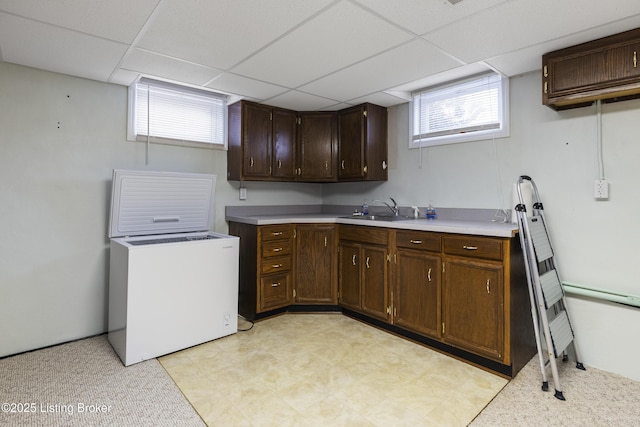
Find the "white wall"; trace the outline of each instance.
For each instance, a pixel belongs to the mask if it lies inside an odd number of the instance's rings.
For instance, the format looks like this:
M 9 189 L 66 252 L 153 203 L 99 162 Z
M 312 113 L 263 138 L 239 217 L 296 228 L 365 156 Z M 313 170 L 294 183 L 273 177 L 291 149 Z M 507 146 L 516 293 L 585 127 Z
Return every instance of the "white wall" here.
M 145 165 L 145 144 L 126 141 L 127 92 L 125 87 L 66 76 L 0 62 L 0 357 L 104 332 L 107 324 L 108 258 L 107 232 L 112 170 L 116 168 L 179 171 L 218 174 L 215 231 L 227 232 L 223 206 L 239 203 L 237 185 L 226 182 L 226 152 L 213 150 L 157 145 L 150 145 L 149 164 Z M 250 200 L 256 204 L 291 203 L 312 204 L 321 203 L 321 186 L 307 184 L 248 185 Z
M 238 183 L 226 182 L 226 152 L 157 145 L 150 146 L 149 165 L 145 165 L 145 144 L 126 141 L 126 88 L 12 65 L 0 62 L 0 357 L 106 331 L 108 254 L 107 230 L 111 175 L 113 168 L 167 170 L 218 174 L 215 231 L 226 232 L 223 206 L 245 204 L 360 204 L 362 200 L 394 196 L 402 206 L 430 203 L 444 207 L 511 208 L 511 184 L 522 174 L 530 174 L 539 186 L 563 279 L 583 285 L 640 294 L 640 285 L 635 274 L 638 253 L 634 246 L 640 239 L 640 228 L 634 220 L 640 206 L 634 171 L 640 157 L 640 144 L 634 130 L 640 120 L 640 100 L 603 105 L 603 139 L 606 177 L 610 180 L 610 201 L 596 202 L 592 196 L 593 179 L 597 179 L 595 106 L 558 113 L 541 105 L 538 72 L 511 79 L 511 138 L 422 149 L 422 165 L 417 150 L 408 150 L 408 105 L 390 108 L 389 182 L 381 183 L 298 184 L 292 183 L 247 183 L 248 201 L 238 201 Z M 640 349 L 640 310 L 571 297 L 570 309 L 585 364 L 640 379 L 640 368 L 634 360 Z
M 408 103 L 390 109 L 390 162 L 389 181 L 381 184 L 355 183 L 324 187 L 324 203 L 361 203 L 362 199 L 393 197 L 402 205 L 427 205 L 431 200 L 436 207 L 511 208 L 511 187 L 520 175 L 529 174 L 538 186 L 561 274 L 563 280 L 586 286 L 640 295 L 640 280 L 637 274 L 640 234 L 637 216 L 640 211 L 640 193 L 636 182 L 640 153 L 640 140 L 637 129 L 640 118 L 640 100 L 602 105 L 602 133 L 605 174 L 610 183 L 610 200 L 597 202 L 593 197 L 593 181 L 598 178 L 596 106 L 557 112 L 541 105 L 540 76 L 537 72 L 511 78 L 511 137 L 492 141 L 481 141 L 428 148 L 419 151 L 408 149 Z M 570 297 L 568 303 L 583 361 L 588 365 L 622 374 L 640 380 L 640 367 L 636 361 L 640 348 L 640 309 Z

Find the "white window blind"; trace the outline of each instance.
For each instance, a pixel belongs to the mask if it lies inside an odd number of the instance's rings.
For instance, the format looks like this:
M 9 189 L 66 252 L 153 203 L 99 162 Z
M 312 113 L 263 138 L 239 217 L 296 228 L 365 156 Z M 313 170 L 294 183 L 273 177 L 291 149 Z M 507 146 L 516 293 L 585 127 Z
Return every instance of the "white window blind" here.
M 431 145 L 508 136 L 508 80 L 496 74 L 492 73 L 485 75 L 479 76 L 453 84 L 419 91 L 412 95 L 412 137 L 411 146 Z
M 215 93 L 144 78 L 133 84 L 130 93 L 130 104 L 133 111 L 130 112 L 130 131 L 136 140 L 171 143 L 179 143 L 190 142 L 222 147 L 226 146 L 226 97 Z

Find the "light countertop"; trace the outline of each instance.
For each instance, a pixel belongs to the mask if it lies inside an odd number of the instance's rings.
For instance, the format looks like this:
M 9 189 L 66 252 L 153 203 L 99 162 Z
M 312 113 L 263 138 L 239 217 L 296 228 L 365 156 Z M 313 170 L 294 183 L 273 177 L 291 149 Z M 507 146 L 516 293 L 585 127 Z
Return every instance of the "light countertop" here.
M 450 233 L 502 237 L 514 237 L 518 231 L 517 224 L 486 220 L 479 220 L 437 219 L 433 220 L 424 218 L 389 221 L 382 221 L 366 219 L 362 217 L 344 215 L 333 213 L 292 213 L 268 214 L 263 215 L 252 213 L 231 213 L 226 215 L 226 220 L 230 222 L 236 222 L 254 225 L 268 225 L 288 223 L 302 224 L 307 223 L 334 223 L 400 229 Z

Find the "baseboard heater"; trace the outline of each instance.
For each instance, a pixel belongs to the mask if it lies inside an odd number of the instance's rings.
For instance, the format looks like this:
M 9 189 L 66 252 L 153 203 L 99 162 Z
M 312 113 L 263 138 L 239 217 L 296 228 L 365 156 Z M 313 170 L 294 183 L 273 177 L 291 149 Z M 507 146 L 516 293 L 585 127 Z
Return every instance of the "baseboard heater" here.
M 640 308 L 640 295 L 625 294 L 607 290 L 591 288 L 568 282 L 563 282 L 563 288 L 566 293 L 576 295 L 583 296 L 600 300 L 604 300 L 638 308 Z

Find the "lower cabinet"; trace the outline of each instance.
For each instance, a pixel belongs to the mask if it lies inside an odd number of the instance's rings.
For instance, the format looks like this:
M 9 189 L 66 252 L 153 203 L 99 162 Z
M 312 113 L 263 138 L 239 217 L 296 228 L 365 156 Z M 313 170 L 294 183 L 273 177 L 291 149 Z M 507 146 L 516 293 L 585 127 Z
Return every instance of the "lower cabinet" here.
M 337 262 L 335 254 L 337 246 L 336 228 L 334 225 L 298 224 L 295 228 L 295 267 L 294 302 L 301 304 L 337 304 L 337 291 L 336 280 L 337 270 L 336 266 Z
M 483 356 L 500 361 L 504 359 L 504 329 L 505 325 L 503 267 L 501 263 L 476 261 L 461 259 L 445 259 L 445 281 L 443 339 L 447 343 Z
M 437 339 L 441 338 L 441 282 L 440 278 L 441 264 L 440 257 L 425 252 L 403 249 L 398 249 L 397 281 L 394 289 L 394 324 Z
M 391 308 L 390 303 L 388 272 L 388 232 L 383 229 L 369 227 L 340 225 L 339 260 L 339 303 L 375 318 L 386 321 L 390 319 Z

